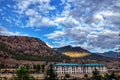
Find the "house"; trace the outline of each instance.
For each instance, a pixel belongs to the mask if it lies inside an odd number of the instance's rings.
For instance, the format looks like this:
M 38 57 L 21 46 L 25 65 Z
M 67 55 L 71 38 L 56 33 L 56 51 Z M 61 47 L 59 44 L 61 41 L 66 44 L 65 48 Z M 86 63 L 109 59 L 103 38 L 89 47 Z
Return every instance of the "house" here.
M 99 71 L 105 73 L 103 72 L 107 72 L 107 68 L 105 64 L 80 64 L 66 63 L 57 63 L 59 64 L 54 64 L 54 68 L 58 75 L 59 74 L 67 74 L 65 73 L 70 74 L 76 74 L 87 73 L 91 73 L 96 69 Z

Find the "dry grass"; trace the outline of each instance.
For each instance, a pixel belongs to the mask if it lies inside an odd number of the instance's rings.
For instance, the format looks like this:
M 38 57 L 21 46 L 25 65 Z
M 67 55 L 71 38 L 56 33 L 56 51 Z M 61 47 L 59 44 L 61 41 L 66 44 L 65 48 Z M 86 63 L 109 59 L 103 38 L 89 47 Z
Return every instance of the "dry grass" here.
M 63 53 L 63 54 L 72 58 L 84 57 L 90 55 L 90 53 L 87 53 L 83 52 L 85 53 L 75 52 L 67 52 Z

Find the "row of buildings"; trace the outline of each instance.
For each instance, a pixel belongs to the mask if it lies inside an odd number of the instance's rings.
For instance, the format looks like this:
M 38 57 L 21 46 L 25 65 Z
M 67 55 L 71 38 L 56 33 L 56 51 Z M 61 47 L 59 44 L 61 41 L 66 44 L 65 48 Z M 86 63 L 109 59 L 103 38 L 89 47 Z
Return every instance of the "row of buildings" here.
M 107 68 L 105 64 L 79 64 L 65 63 L 57 63 L 59 64 L 54 64 L 54 68 L 58 75 L 59 74 L 76 74 L 87 73 L 91 73 L 96 69 L 102 73 L 107 72 Z

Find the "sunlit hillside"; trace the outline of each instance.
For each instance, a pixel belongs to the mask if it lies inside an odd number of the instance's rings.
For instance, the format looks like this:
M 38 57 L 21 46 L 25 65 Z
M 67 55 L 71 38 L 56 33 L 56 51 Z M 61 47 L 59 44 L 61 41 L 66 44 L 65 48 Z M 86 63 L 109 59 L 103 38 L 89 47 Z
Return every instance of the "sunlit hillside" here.
M 90 53 L 84 52 L 83 53 L 77 52 L 64 52 L 63 54 L 72 58 L 75 58 L 88 56 L 90 55 Z

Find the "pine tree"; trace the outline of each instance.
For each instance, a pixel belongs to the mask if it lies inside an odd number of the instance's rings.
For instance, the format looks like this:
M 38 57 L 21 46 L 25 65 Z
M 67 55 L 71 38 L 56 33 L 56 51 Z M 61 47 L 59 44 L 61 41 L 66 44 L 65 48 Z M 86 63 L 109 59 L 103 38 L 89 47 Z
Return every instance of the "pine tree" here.
M 54 71 L 52 63 L 47 70 L 46 72 L 45 79 L 46 80 L 58 80 L 57 77 L 57 73 Z
M 19 68 L 21 69 L 17 69 L 15 75 L 9 80 L 35 80 L 33 76 L 30 76 L 29 70 L 27 68 L 23 67 Z
M 38 63 L 36 66 L 36 72 L 39 73 L 41 69 L 40 65 Z
M 102 76 L 101 76 L 99 71 L 96 69 L 94 69 L 96 70 L 92 72 L 93 76 L 92 74 L 92 80 L 102 80 Z
M 45 65 L 43 64 L 42 63 L 41 68 L 42 73 L 44 73 L 45 69 Z
M 39 73 L 41 69 L 40 65 L 38 64 L 34 65 L 33 64 L 33 68 L 35 72 Z

